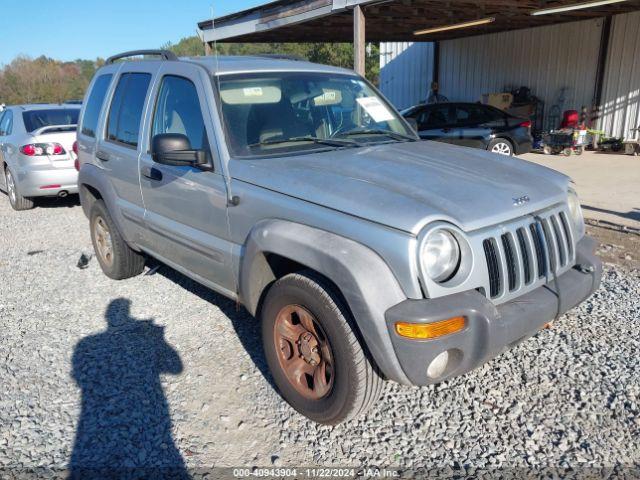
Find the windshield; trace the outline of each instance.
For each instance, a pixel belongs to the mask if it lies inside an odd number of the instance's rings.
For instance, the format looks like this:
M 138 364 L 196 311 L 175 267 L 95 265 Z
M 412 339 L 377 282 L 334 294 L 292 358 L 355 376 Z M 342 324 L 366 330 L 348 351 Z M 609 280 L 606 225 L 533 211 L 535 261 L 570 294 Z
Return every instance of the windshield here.
M 71 109 L 58 109 L 36 110 L 29 110 L 22 113 L 25 127 L 28 133 L 40 128 L 49 126 L 70 125 L 76 125 L 77 123 L 80 109 L 76 108 Z
M 416 137 L 384 99 L 379 96 L 367 83 L 355 76 L 308 72 L 267 73 L 222 75 L 219 80 L 219 94 L 225 131 L 232 157 L 246 157 L 305 152 L 323 149 L 351 148 L 368 144 L 386 142 L 415 141 Z

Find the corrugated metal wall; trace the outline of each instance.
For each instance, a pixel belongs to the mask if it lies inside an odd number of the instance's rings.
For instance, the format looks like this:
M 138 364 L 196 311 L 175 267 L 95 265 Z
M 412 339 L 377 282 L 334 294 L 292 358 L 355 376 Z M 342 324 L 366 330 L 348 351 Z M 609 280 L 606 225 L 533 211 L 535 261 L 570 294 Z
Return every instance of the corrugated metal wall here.
M 507 91 L 524 85 L 545 102 L 546 128 L 552 127 L 555 120 L 549 120 L 552 107 L 564 96 L 564 102 L 559 110 L 576 109 L 592 106 L 596 80 L 597 62 L 604 19 L 596 19 L 551 26 L 446 41 L 441 43 L 440 92 L 452 101 L 478 101 L 483 93 Z M 603 114 L 599 125 L 608 135 L 629 136 L 629 129 L 640 126 L 640 12 L 614 16 L 603 88 Z M 381 44 L 381 62 L 380 89 L 399 108 L 405 108 L 426 99 L 432 76 L 433 58 L 433 45 L 429 43 L 402 43 L 390 42 Z
M 387 42 L 380 45 L 380 61 L 381 69 L 379 86 L 381 90 L 397 108 L 402 109 L 419 103 L 427 98 L 432 77 L 433 63 L 433 44 L 418 42 L 414 43 L 406 42 Z
M 597 19 L 565 24 L 445 41 L 441 43 L 440 92 L 452 101 L 478 101 L 483 93 L 494 93 L 512 90 L 524 85 L 545 102 L 545 115 L 548 119 L 552 105 L 558 105 L 563 95 L 565 100 L 560 110 L 575 109 L 592 104 L 596 79 L 597 63 L 603 20 Z
M 607 64 L 605 72 L 602 102 L 603 106 L 603 115 L 600 126 L 608 134 L 620 137 L 629 136 L 629 128 L 637 128 L 640 124 L 640 12 L 636 12 L 613 17 Z

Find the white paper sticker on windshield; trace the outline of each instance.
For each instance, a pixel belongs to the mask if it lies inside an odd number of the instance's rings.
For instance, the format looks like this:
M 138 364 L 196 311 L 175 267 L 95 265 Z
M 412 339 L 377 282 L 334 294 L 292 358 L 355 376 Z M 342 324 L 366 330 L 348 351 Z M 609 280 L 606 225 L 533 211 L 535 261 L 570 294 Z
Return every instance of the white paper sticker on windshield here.
M 393 120 L 395 118 L 390 110 L 376 97 L 365 97 L 355 99 L 358 103 L 376 123 L 381 122 Z
M 251 87 L 247 88 L 244 88 L 243 91 L 245 97 L 261 97 L 263 94 L 263 89 L 260 87 Z

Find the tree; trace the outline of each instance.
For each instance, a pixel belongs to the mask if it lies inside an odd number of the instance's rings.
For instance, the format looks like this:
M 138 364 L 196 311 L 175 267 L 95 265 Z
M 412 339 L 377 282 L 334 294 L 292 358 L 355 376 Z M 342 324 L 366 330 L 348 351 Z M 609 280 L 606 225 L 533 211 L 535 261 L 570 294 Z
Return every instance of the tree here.
M 97 67 L 100 62 L 81 60 L 74 62 L 61 62 L 43 56 L 33 59 L 24 56 L 20 56 L 0 70 L 0 102 L 7 104 L 36 103 L 61 103 L 67 100 L 76 99 L 81 99 Z
M 187 57 L 196 56 L 201 56 L 205 54 L 204 46 L 201 40 L 196 36 L 182 38 L 176 45 L 168 42 L 161 47 L 163 49 L 170 50 L 178 56 L 183 56 Z
M 104 60 L 99 58 L 95 60 L 78 59 L 72 62 L 63 62 L 43 56 L 34 59 L 24 56 L 18 56 L 9 64 L 0 69 L 0 103 L 11 104 L 50 102 L 56 103 L 83 98 L 85 92 L 96 70 L 104 64 Z M 277 54 L 290 55 L 318 63 L 348 68 L 353 67 L 353 45 L 348 43 L 218 43 L 217 48 L 219 55 L 244 55 Z M 170 50 L 180 56 L 201 56 L 205 53 L 203 44 L 197 36 L 184 37 L 175 44 L 169 42 L 162 47 Z M 370 44 L 366 61 L 366 78 L 377 84 L 379 73 L 378 44 Z
M 349 43 L 217 43 L 217 51 L 218 55 L 246 55 L 277 54 L 294 56 L 317 63 L 347 68 L 353 68 L 353 45 Z M 172 51 L 179 56 L 197 56 L 204 55 L 204 47 L 201 40 L 196 36 L 182 38 L 177 44 L 167 43 L 162 47 Z M 370 44 L 366 60 L 366 77 L 374 83 L 378 83 L 379 73 L 379 44 Z

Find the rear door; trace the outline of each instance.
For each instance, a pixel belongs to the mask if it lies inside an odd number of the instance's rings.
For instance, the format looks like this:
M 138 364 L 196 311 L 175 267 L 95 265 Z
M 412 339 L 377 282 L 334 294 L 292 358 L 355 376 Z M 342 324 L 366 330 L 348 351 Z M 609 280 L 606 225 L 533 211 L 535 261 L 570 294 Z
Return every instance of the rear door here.
M 231 247 L 227 219 L 227 192 L 219 158 L 212 118 L 217 111 L 211 88 L 211 80 L 204 69 L 187 63 L 179 62 L 163 62 L 153 92 L 153 105 L 149 112 L 149 120 L 145 123 L 144 148 L 140 158 L 141 188 L 146 210 L 145 215 L 146 229 L 142 246 L 153 255 L 180 269 L 198 277 L 210 286 L 226 294 L 235 293 L 236 285 L 231 264 Z M 154 162 L 150 146 L 153 136 L 166 133 L 184 134 L 189 140 L 192 149 L 207 151 L 209 165 L 204 168 L 164 165 Z
M 126 224 L 128 239 L 138 242 L 144 223 L 144 209 L 140 187 L 138 162 L 140 151 L 140 138 L 154 70 L 157 70 L 157 62 L 131 62 L 123 65 L 117 77 L 105 120 L 104 134 L 97 142 L 95 154 L 97 166 L 106 172 L 115 192 L 118 213 L 122 214 L 121 220 Z

